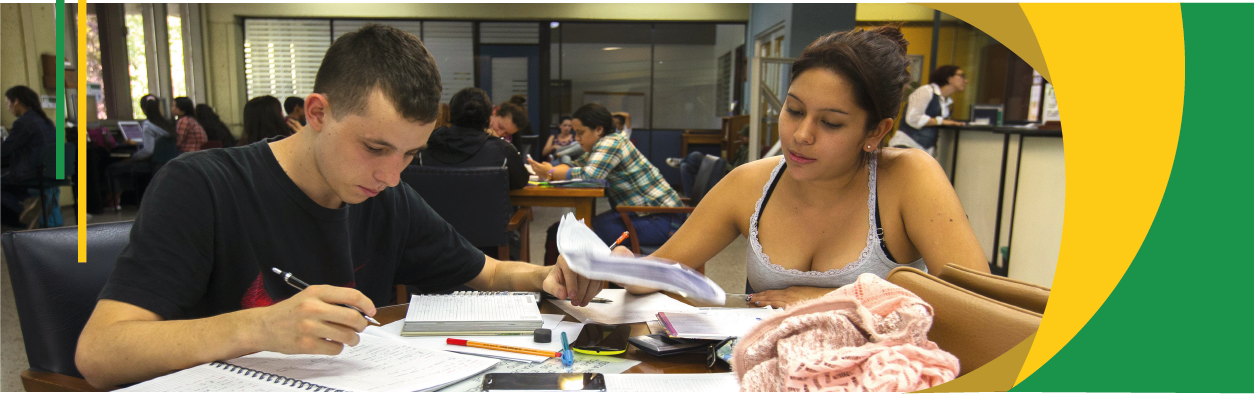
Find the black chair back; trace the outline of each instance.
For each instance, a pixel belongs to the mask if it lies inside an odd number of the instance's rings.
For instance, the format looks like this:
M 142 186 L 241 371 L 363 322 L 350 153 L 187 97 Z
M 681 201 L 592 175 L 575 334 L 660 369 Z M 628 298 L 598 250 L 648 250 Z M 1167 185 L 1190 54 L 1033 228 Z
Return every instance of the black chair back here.
M 401 179 L 416 191 L 436 213 L 453 226 L 455 230 L 476 247 L 495 247 L 509 244 L 509 236 L 506 230 L 512 211 L 509 196 L 507 169 L 500 167 L 466 167 L 462 168 L 419 166 L 411 165 L 402 172 Z
M 698 170 L 697 176 L 694 180 L 693 189 L 688 194 L 691 200 L 692 205 L 697 205 L 702 198 L 707 194 L 710 189 L 726 175 L 726 168 L 727 164 L 726 160 L 717 156 L 709 155 L 705 155 Z
M 75 365 L 75 351 L 79 336 L 96 305 L 98 296 L 114 267 L 117 256 L 128 243 L 132 221 L 87 225 L 87 263 L 77 263 L 77 227 L 69 227 L 4 233 L 0 239 L 11 279 L 30 369 L 39 372 L 50 372 L 82 378 Z
M 526 135 L 516 134 L 514 137 L 515 142 L 514 143 L 519 152 L 525 157 L 529 154 L 538 157 L 533 150 L 538 144 L 539 135 Z
M 180 153 L 178 148 L 176 139 L 170 136 L 158 138 L 154 144 L 154 150 L 151 159 L 153 164 L 163 164 L 177 157 Z

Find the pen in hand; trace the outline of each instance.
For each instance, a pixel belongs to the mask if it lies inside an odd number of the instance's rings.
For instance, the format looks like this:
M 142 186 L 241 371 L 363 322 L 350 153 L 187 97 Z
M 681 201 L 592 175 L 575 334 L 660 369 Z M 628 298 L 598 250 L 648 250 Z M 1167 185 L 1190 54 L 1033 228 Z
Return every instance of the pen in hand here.
M 285 282 L 300 291 L 305 290 L 309 285 L 297 278 L 289 272 L 285 272 L 277 268 L 272 267 L 273 272 L 283 277 Z M 377 321 L 373 318 L 367 315 L 359 309 L 350 305 L 342 304 L 336 304 L 338 305 L 358 311 L 368 322 L 381 326 L 382 324 Z

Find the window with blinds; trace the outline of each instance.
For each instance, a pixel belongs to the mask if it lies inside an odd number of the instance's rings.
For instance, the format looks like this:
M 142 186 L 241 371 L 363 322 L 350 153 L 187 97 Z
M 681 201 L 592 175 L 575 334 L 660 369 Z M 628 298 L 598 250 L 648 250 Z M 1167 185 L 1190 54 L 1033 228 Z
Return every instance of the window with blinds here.
M 281 99 L 288 96 L 302 97 L 312 92 L 317 70 L 331 42 L 331 20 L 266 19 L 244 19 L 244 51 L 245 75 L 248 99 L 269 94 Z
M 372 23 L 394 27 L 412 34 L 417 37 L 421 38 L 422 33 L 421 29 L 422 25 L 421 21 L 370 20 L 342 20 L 339 19 L 331 21 L 335 39 L 347 33 L 358 30 L 368 24 Z
M 465 87 L 474 87 L 474 51 L 473 22 L 457 22 L 429 21 L 423 23 L 423 37 L 424 44 L 435 60 L 441 76 L 442 91 L 441 102 L 448 103 L 453 95 Z

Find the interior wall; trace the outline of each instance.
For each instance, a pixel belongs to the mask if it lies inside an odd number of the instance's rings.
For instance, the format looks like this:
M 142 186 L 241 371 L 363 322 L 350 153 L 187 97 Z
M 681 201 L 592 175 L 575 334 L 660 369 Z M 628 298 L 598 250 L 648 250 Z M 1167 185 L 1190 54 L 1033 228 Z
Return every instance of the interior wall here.
M 749 20 L 750 4 L 469 4 L 447 3 L 399 4 L 325 4 L 311 3 L 289 4 L 258 4 L 203 4 L 207 34 L 203 43 L 207 49 L 206 64 L 208 92 L 208 103 L 216 109 L 223 121 L 238 135 L 241 131 L 242 108 L 245 100 L 242 88 L 242 30 L 238 25 L 241 17 L 299 18 L 348 18 L 486 20 L 633 21 L 666 21 L 743 22 Z M 570 76 L 575 67 L 565 64 L 563 79 L 575 79 Z M 646 68 L 644 76 L 646 88 L 648 76 Z M 573 92 L 580 92 L 581 87 L 574 87 Z M 570 56 L 563 60 L 569 64 Z
M 43 88 L 42 54 L 56 55 L 56 44 L 55 3 L 21 4 L 0 4 L 0 54 L 0 90 L 6 90 L 17 85 L 26 85 L 42 95 L 54 95 L 56 91 Z M 0 122 L 8 128 L 17 119 L 6 110 L 0 112 Z

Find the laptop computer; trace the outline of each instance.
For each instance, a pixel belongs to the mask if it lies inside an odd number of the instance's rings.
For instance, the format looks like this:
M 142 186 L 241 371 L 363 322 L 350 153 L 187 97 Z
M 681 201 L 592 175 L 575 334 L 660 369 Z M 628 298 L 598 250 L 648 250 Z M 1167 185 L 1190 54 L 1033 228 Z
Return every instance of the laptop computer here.
M 141 143 L 143 139 L 143 132 L 139 122 L 133 121 L 119 121 L 117 124 L 123 135 L 126 139 L 137 143 Z

